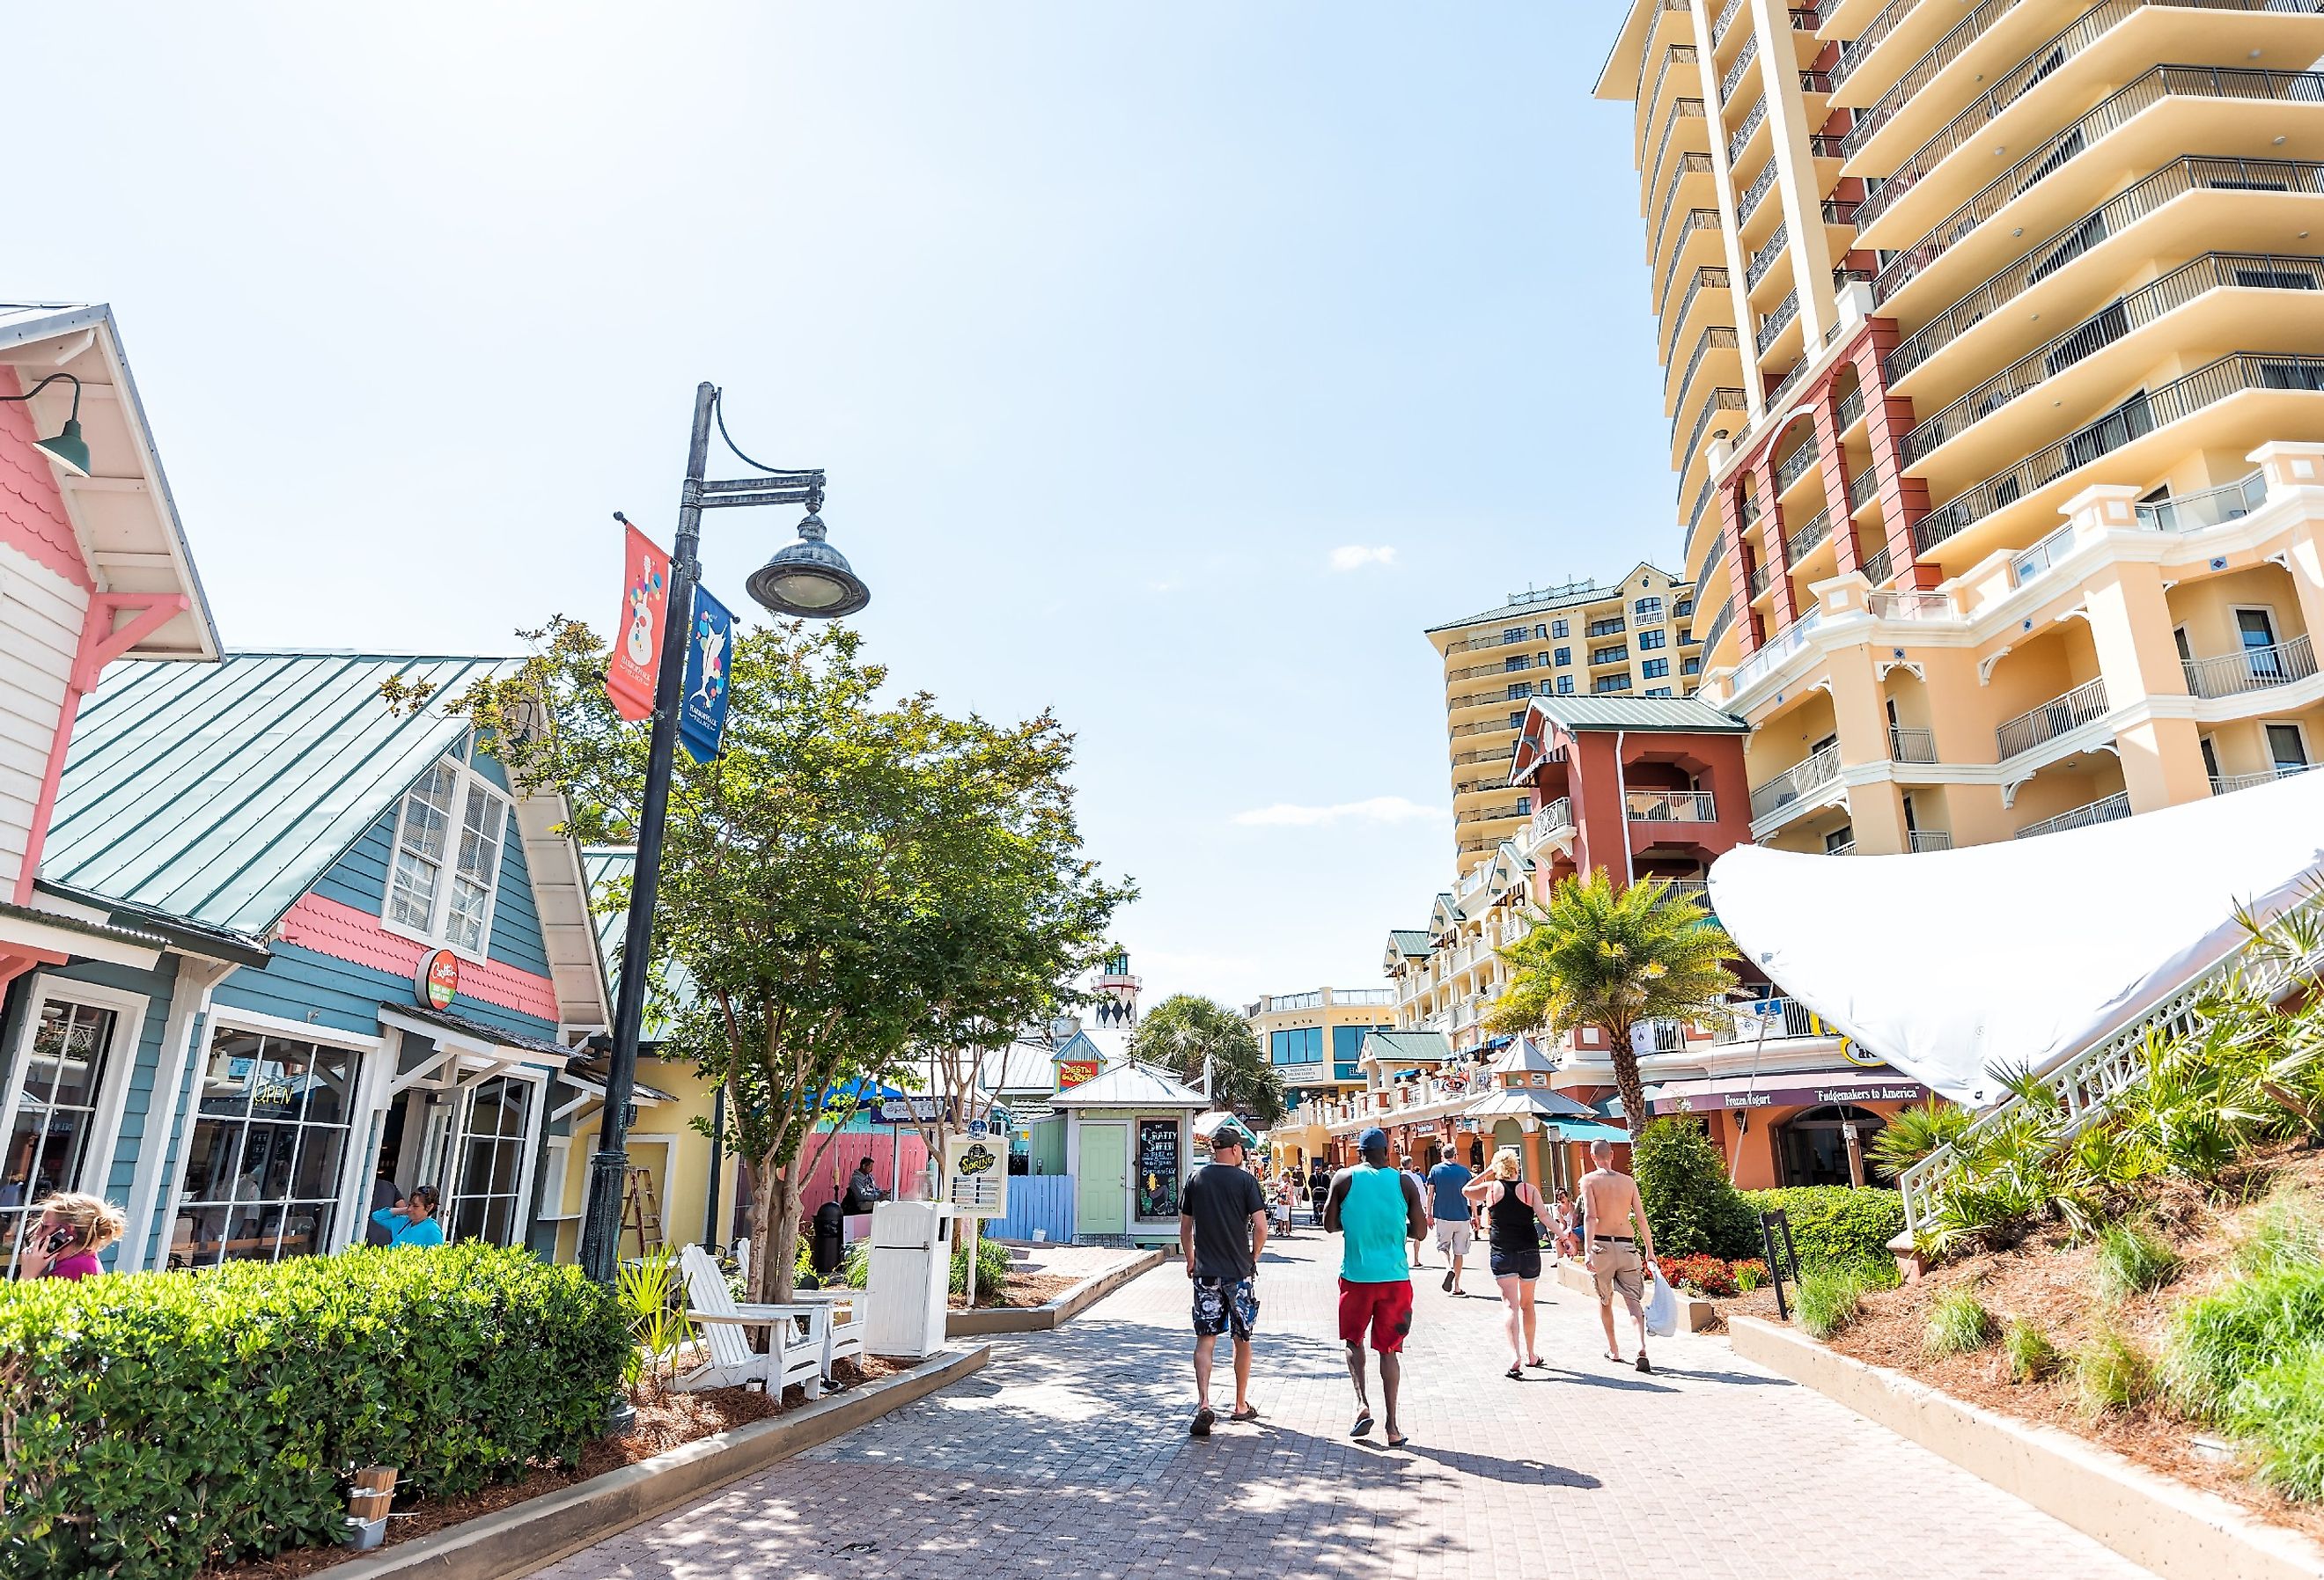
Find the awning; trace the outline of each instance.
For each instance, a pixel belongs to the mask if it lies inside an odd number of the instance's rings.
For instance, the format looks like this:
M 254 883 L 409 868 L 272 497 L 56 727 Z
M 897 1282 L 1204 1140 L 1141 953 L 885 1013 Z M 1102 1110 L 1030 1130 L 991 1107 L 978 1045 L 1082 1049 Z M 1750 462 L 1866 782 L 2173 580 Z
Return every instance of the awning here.
M 1464 1118 L 1529 1117 L 1545 1119 L 1576 1118 L 1586 1121 L 1596 1118 L 1591 1108 L 1563 1094 L 1545 1088 L 1509 1088 L 1492 1089 L 1461 1111 Z
M 2300 897 L 2324 869 L 2324 772 L 2313 772 L 2135 816 L 2024 839 L 1911 855 L 1831 857 L 1741 845 L 1718 857 L 1708 881 L 1711 907 L 1751 962 L 1862 1048 L 1946 1095 L 1981 1106 L 2002 1097 L 1995 1067 L 2044 1072 L 2137 1017 L 2235 950 L 2247 937 L 2233 914 L 2243 904 L 2272 916 Z
M 1655 1114 L 1886 1102 L 1912 1103 L 1928 1100 L 1933 1094 L 1926 1085 L 1895 1072 L 1851 1071 L 1832 1073 L 1788 1071 L 1753 1079 L 1738 1076 L 1663 1083 L 1645 1088 L 1651 1112 Z
M 1568 1142 L 1591 1142 L 1604 1141 L 1611 1144 L 1628 1145 L 1631 1138 L 1628 1131 L 1600 1123 L 1570 1120 L 1545 1123 L 1545 1129 Z

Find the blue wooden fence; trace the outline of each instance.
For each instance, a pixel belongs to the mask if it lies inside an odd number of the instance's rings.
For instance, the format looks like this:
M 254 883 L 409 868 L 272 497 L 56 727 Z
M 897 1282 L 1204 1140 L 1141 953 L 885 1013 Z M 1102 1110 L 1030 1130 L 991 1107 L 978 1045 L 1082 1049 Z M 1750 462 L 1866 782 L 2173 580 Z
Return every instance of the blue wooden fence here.
M 1043 1231 L 1049 1242 L 1071 1242 L 1074 1233 L 1074 1178 L 1068 1175 L 1012 1176 L 1008 1182 L 1008 1216 L 985 1220 L 982 1233 L 991 1238 L 1032 1241 L 1036 1228 Z

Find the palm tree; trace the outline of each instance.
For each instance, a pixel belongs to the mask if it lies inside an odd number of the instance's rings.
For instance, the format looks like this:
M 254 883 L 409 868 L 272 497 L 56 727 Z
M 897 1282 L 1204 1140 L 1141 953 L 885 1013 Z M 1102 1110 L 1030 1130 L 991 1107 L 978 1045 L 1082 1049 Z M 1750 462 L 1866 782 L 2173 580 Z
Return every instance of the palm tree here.
M 1495 1031 L 1559 1036 L 1590 1024 L 1602 1028 L 1611 1039 L 1611 1058 L 1627 1122 L 1635 1138 L 1649 1116 L 1630 1032 L 1639 1023 L 1665 1020 L 1702 1020 L 1720 1012 L 1736 981 L 1727 964 L 1737 956 L 1723 929 L 1702 907 L 1660 879 L 1646 879 L 1617 892 L 1603 868 L 1557 882 L 1527 935 L 1497 952 L 1510 969 L 1511 978 L 1487 1014 L 1487 1023 Z

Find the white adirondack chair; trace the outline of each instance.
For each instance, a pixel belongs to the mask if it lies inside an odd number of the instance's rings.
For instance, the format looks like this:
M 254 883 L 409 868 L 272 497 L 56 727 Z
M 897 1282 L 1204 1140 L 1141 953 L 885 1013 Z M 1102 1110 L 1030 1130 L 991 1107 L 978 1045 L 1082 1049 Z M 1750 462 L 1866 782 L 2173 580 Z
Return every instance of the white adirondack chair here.
M 822 1303 L 835 1307 L 826 1330 L 827 1341 L 823 1361 L 823 1376 L 827 1382 L 832 1380 L 834 1362 L 853 1357 L 860 1363 L 865 1353 L 864 1337 L 867 1326 L 868 1292 L 843 1287 L 835 1289 L 795 1290 L 794 1298 L 802 1303 Z M 734 1252 L 742 1278 L 748 1281 L 752 1242 L 745 1236 L 734 1241 Z
M 690 1317 L 701 1328 L 710 1360 L 677 1380 L 679 1389 L 697 1390 L 753 1382 L 774 1394 L 796 1381 L 810 1400 L 820 1396 L 833 1315 L 830 1305 L 817 1303 L 744 1305 L 735 1302 L 716 1263 L 697 1244 L 687 1244 L 682 1252 Z M 748 1328 L 764 1329 L 769 1336 L 767 1354 L 752 1353 L 742 1335 Z

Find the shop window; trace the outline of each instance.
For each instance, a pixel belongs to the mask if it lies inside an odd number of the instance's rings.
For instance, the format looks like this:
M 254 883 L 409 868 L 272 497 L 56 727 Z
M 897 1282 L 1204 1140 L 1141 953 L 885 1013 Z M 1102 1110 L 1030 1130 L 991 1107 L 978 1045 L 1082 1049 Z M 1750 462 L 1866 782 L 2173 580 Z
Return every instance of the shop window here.
M 1878 1184 L 1877 1173 L 1864 1158 L 1886 1123 L 1878 1114 L 1854 1105 L 1833 1104 L 1807 1110 L 1775 1127 L 1775 1145 L 1786 1186 Z M 1851 1170 L 1846 1126 L 1854 1125 L 1858 1166 Z
M 1319 1063 L 1323 1058 L 1323 1030 L 1320 1026 L 1273 1031 L 1269 1037 L 1270 1063 L 1279 1066 L 1310 1065 Z
M 20 1091 L 9 1125 L 7 1151 L 0 1160 L 0 1232 L 6 1233 L 7 1269 L 13 1274 L 28 1215 L 49 1195 L 102 1183 L 84 1178 L 116 1027 L 115 1011 L 88 1004 L 51 1000 L 42 1003 L 24 1062 Z
M 361 1056 L 351 1050 L 221 1027 L 213 1036 L 202 1074 L 187 1168 L 167 1258 L 170 1267 L 212 1266 L 229 1260 L 271 1261 L 336 1249 L 339 1198 Z
M 486 946 L 508 819 L 507 799 L 471 767 L 455 757 L 438 762 L 405 795 L 399 815 L 383 919 L 392 927 L 481 956 Z
M 451 1238 L 475 1238 L 503 1245 L 512 1244 L 521 1220 L 521 1200 L 525 1147 L 534 1093 L 532 1084 L 512 1076 L 495 1076 L 479 1083 L 467 1093 L 446 1208 L 447 1232 Z

